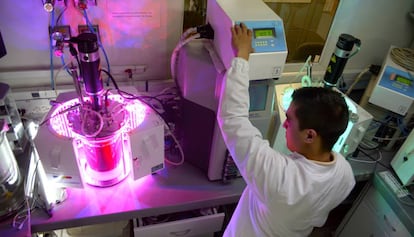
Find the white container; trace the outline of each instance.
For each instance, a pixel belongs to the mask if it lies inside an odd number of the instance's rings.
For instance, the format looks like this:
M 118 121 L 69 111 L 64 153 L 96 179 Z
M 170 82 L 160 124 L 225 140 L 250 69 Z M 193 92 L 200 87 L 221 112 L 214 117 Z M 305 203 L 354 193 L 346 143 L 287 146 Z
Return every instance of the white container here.
M 0 119 L 0 217 L 8 216 L 9 215 L 18 209 L 20 205 L 24 202 L 24 195 L 23 190 L 21 186 L 21 176 L 19 168 L 13 152 L 11 148 L 8 140 L 6 135 L 8 128 L 7 121 L 4 119 Z

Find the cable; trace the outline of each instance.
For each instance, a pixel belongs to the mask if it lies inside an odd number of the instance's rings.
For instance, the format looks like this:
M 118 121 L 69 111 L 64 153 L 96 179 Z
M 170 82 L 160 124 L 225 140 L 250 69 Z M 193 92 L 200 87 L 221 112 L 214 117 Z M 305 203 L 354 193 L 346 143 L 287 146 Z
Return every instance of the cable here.
M 367 150 L 375 150 L 380 148 L 380 144 L 378 143 L 375 144 L 375 146 L 371 146 L 364 141 L 364 139 L 362 139 L 359 145 L 362 149 Z M 368 141 L 371 142 L 373 141 Z
M 398 127 L 404 136 L 408 136 L 408 135 L 410 131 L 404 124 L 403 118 L 401 117 L 397 117 L 397 123 Z
M 302 66 L 300 70 L 297 73 L 295 77 L 289 80 L 287 84 L 291 84 L 296 81 L 298 81 L 299 77 L 303 76 L 302 77 L 303 79 L 304 75 L 302 75 L 305 69 L 306 69 L 307 74 L 310 67 L 311 69 L 312 65 L 311 67 L 311 62 L 312 56 L 310 55 Z M 305 74 L 310 77 L 312 76 L 310 75 L 309 75 Z
M 403 136 L 389 138 L 384 136 L 385 137 L 375 136 L 376 134 L 377 136 L 378 130 L 375 135 L 368 135 L 368 133 L 364 134 L 364 139 L 369 140 L 369 141 L 375 139 L 381 141 L 397 141 L 406 139 L 408 136 L 406 135 L 408 131 L 406 126 L 404 124 L 401 117 L 399 116 L 395 116 L 392 114 L 388 114 L 383 120 L 373 119 L 374 122 L 377 122 L 375 123 L 371 123 L 368 129 L 367 128 L 367 132 L 377 128 L 380 127 L 385 126 L 396 130 L 400 130 L 403 135 Z M 395 121 L 396 125 L 397 126 L 394 126 L 390 125 L 390 123 Z
M 362 77 L 365 73 L 370 72 L 370 69 L 371 65 L 370 65 L 367 67 L 362 71 L 361 71 L 353 82 L 348 89 L 345 94 L 348 96 L 349 96 L 356 84 L 360 81 Z
M 104 72 L 112 82 L 113 83 L 115 88 L 119 94 L 120 95 L 125 99 L 142 99 L 145 97 L 143 96 L 137 96 L 127 92 L 121 90 L 113 77 L 108 71 L 104 69 L 100 69 L 100 71 Z M 144 103 L 147 105 L 155 112 L 165 121 L 159 111 L 158 111 L 150 104 L 142 100 L 140 101 Z M 109 92 L 108 90 L 107 93 Z
M 144 99 L 150 97 L 148 96 L 140 96 L 134 95 L 125 91 L 120 90 L 120 89 L 112 75 L 107 71 L 103 69 L 100 69 L 100 71 L 104 72 L 109 78 L 112 82 L 114 84 L 115 88 L 119 94 L 120 95 L 125 99 L 137 99 L 139 100 L 148 106 L 155 112 L 157 113 L 157 114 L 164 122 L 168 127 L 168 123 L 165 120 L 160 112 L 151 104 L 145 101 Z M 155 97 L 151 97 L 149 98 L 154 98 L 155 100 Z
M 148 99 L 155 100 L 162 106 L 163 104 L 161 100 L 157 98 L 158 96 L 163 95 L 168 88 L 164 89 L 161 93 L 156 96 L 139 96 L 120 90 L 115 80 L 111 74 L 107 71 L 103 69 L 101 69 L 101 71 L 107 74 L 110 79 L 113 83 L 117 91 L 123 98 L 128 99 L 138 99 L 145 104 L 151 108 L 163 121 L 165 126 L 165 130 L 169 133 L 165 136 L 170 136 L 174 141 L 180 153 L 181 159 L 179 162 L 174 162 L 165 157 L 165 161 L 170 164 L 178 166 L 183 164 L 185 160 L 183 150 L 178 140 L 174 135 L 172 132 L 172 130 L 162 114 L 150 103 L 144 100 Z M 106 93 L 110 92 L 109 91 L 108 89 Z
M 68 72 L 70 76 L 72 74 L 68 71 L 67 66 L 73 61 L 74 57 L 72 57 L 69 62 L 66 62 L 68 63 L 62 65 L 56 73 L 54 77 L 53 84 L 54 82 L 53 86 L 54 90 L 58 90 L 56 89 L 57 83 L 57 79 L 59 74 L 62 70 L 63 69 L 67 70 L 67 74 Z M 64 63 L 63 59 L 62 59 L 62 63 Z M 62 55 L 61 59 L 62 57 L 63 57 Z
M 122 113 L 123 115 L 122 121 L 123 119 L 124 121 L 125 115 L 125 105 L 121 103 L 118 104 L 112 108 L 110 112 L 109 112 L 111 115 L 111 117 L 107 117 L 107 118 L 104 117 L 102 118 L 106 121 L 104 122 L 109 122 L 111 121 L 113 116 L 117 116 L 117 115 Z
M 111 80 L 115 87 L 119 95 L 125 99 L 132 99 L 130 100 L 137 99 L 141 101 L 141 102 L 145 104 L 149 107 L 162 119 L 165 124 L 169 127 L 168 123 L 166 121 L 160 112 L 150 103 L 144 100 L 147 99 L 149 99 L 148 98 L 157 100 L 160 104 L 162 104 L 160 100 L 158 98 L 150 96 L 140 96 L 134 95 L 125 91 L 120 90 L 115 80 L 111 74 L 107 71 L 103 69 L 101 69 L 99 70 L 107 74 L 110 80 Z
M 170 64 L 171 64 L 170 68 L 171 72 L 171 76 L 174 81 L 176 82 L 176 65 L 178 58 L 178 54 L 181 48 L 189 42 L 195 39 L 200 38 L 200 34 L 198 33 L 196 33 L 187 38 L 183 41 L 181 41 L 177 44 L 172 53 L 171 60 Z
M 181 36 L 179 41 L 175 48 L 173 50 L 170 61 L 170 69 L 171 77 L 178 86 L 176 75 L 176 65 L 178 61 L 178 55 L 181 48 L 188 43 L 194 39 L 204 38 L 207 39 L 214 39 L 214 31 L 210 24 L 204 24 L 206 25 L 202 25 L 195 27 L 188 28 Z
M 88 113 L 83 112 L 82 122 L 81 127 L 81 132 L 87 137 L 95 137 L 102 131 L 104 124 L 104 120 L 101 114 L 98 112 L 94 110 L 86 108 L 81 108 L 82 111 L 91 112 L 95 114 L 98 117 L 99 121 L 99 127 L 96 131 L 91 134 L 88 134 L 86 131 L 86 126 L 88 123 L 86 122 Z
M 165 128 L 168 132 L 168 134 L 167 135 L 172 137 L 180 152 L 181 158 L 182 159 L 178 162 L 174 162 L 170 160 L 165 157 L 165 162 L 169 164 L 178 166 L 183 164 L 185 160 L 184 155 L 183 149 L 182 148 L 179 142 L 175 136 L 174 135 L 169 128 L 169 127 L 166 126 Z
M 379 153 L 378 158 L 375 158 L 373 157 L 369 154 L 364 151 L 363 150 L 363 149 L 358 147 L 356 152 L 360 152 L 364 154 L 367 157 L 371 159 L 371 161 L 361 160 L 356 160 L 354 156 L 354 159 L 350 158 L 348 159 L 364 163 L 376 163 L 381 161 L 382 159 L 382 154 L 380 150 L 378 149 L 374 149 Z
M 65 7 L 60 13 L 56 20 L 56 23 L 54 24 L 58 25 L 61 18 L 62 18 L 63 14 L 67 9 L 67 7 Z
M 382 166 L 387 169 L 390 169 L 390 167 L 386 165 L 381 162 L 379 161 L 381 161 L 383 157 L 382 158 L 382 153 L 379 149 L 375 150 L 378 152 L 378 158 L 373 157 L 362 149 L 359 148 L 358 151 L 359 151 L 365 155 L 367 157 L 372 160 L 376 163 L 381 165 Z
M 354 158 L 349 157 L 346 159 L 361 163 L 374 164 L 378 162 L 376 160 L 372 161 L 374 160 L 366 160 L 356 159 L 359 158 L 363 158 L 361 157 L 352 157 Z
M 346 87 L 346 82 L 345 82 L 343 74 L 339 77 L 337 84 L 338 89 L 342 92 L 344 92 Z
M 407 138 L 409 136 L 405 136 L 393 138 L 388 138 L 373 136 L 370 137 L 370 138 L 379 140 L 390 141 L 394 141 L 403 140 Z
M 406 48 L 393 48 L 390 53 L 390 55 L 393 61 L 397 64 L 406 69 L 410 71 L 414 71 L 414 49 Z M 414 76 L 410 74 L 411 78 L 412 77 Z
M 74 48 L 72 44 L 69 44 L 69 48 L 72 55 L 73 56 L 75 57 L 76 61 L 78 64 L 79 71 L 79 75 L 82 75 L 82 69 L 78 53 L 78 51 L 76 51 L 75 46 Z
M 104 69 L 100 69 L 100 71 L 104 72 L 112 82 L 114 85 L 116 90 L 119 90 L 119 88 L 115 80 L 109 71 L 108 71 Z
M 162 103 L 158 98 L 150 96 L 137 96 L 121 90 L 117 89 L 118 92 L 123 98 L 128 99 L 138 99 L 142 102 L 148 106 L 162 119 L 164 123 L 165 129 L 169 133 L 165 136 L 171 136 L 174 141 L 180 153 L 181 160 L 178 162 L 174 162 L 165 157 L 165 159 L 166 163 L 170 163 L 169 164 L 178 166 L 183 164 L 185 160 L 183 150 L 178 140 L 174 135 L 169 125 L 165 119 L 159 111 L 151 104 L 145 101 L 144 99 L 154 99 L 160 103 L 162 106 Z M 111 77 L 110 75 L 111 80 L 113 79 L 112 75 Z M 124 96 L 127 95 L 128 97 Z M 104 71 L 106 70 L 101 70 Z
M 180 42 L 183 41 L 189 37 L 189 36 L 194 34 L 197 33 L 197 28 L 195 27 L 194 27 L 187 29 L 180 37 Z
M 67 69 L 67 65 L 69 64 L 65 63 L 64 54 L 63 54 L 60 56 L 61 62 L 67 73 L 71 76 L 72 76 L 68 68 Z M 55 85 L 56 87 L 56 83 L 55 81 Z M 70 61 L 72 61 L 71 59 Z M 56 81 L 56 78 L 55 79 Z
M 66 109 L 61 111 L 53 116 L 51 116 L 43 121 L 39 124 L 39 127 L 44 125 L 45 124 L 53 118 L 55 117 L 63 114 L 80 106 L 81 106 L 80 102 L 79 104 L 76 104 Z
M 49 50 L 50 68 L 50 84 L 53 90 L 55 89 L 54 86 L 55 85 L 54 80 L 54 76 L 53 59 L 53 45 L 52 34 L 49 34 Z M 51 21 L 50 19 L 51 24 L 50 26 L 53 31 L 54 27 L 54 10 L 52 10 L 51 15 Z
M 166 92 L 169 90 L 175 90 L 178 88 L 174 87 L 166 87 L 168 88 L 164 88 L 161 92 L 157 93 L 159 94 L 153 97 L 156 97 L 164 95 L 168 95 Z
M 356 49 L 348 58 L 350 58 L 356 55 L 360 50 L 360 44 L 358 45 L 357 43 L 356 46 L 357 44 Z
M 123 91 L 120 89 L 112 75 L 107 71 L 104 69 L 100 69 L 100 71 L 104 72 L 109 78 L 112 82 L 119 95 L 125 99 L 137 99 L 148 106 L 163 120 L 165 127 L 165 128 L 168 132 L 168 134 L 167 135 L 172 137 L 177 146 L 179 150 L 181 155 L 181 159 L 179 162 L 175 162 L 171 161 L 166 158 L 165 159 L 166 162 L 173 165 L 180 165 L 184 163 L 184 153 L 182 148 L 178 140 L 171 131 L 172 131 L 168 123 L 160 112 L 150 103 L 144 100 L 147 99 L 152 99 L 156 100 L 159 104 L 163 105 L 163 104 L 160 99 L 156 98 L 166 91 L 170 89 L 170 88 L 163 89 L 162 93 L 161 93 L 154 97 L 155 96 L 140 96 L 134 95 L 125 91 Z M 106 91 L 106 97 L 109 92 L 109 90 Z
M 141 102 L 145 104 L 153 110 L 163 121 L 167 126 L 169 126 L 167 122 L 165 120 L 161 113 L 150 103 L 146 101 L 145 102 L 145 98 L 149 97 L 150 96 L 137 96 L 127 92 L 123 91 L 119 89 L 116 91 L 125 99 L 137 99 L 141 101 Z M 150 97 L 152 98 L 154 98 L 155 97 Z
M 26 199 L 27 211 L 27 217 L 28 215 L 27 222 L 27 235 L 28 237 L 31 236 L 31 211 L 29 201 L 27 197 L 24 199 Z

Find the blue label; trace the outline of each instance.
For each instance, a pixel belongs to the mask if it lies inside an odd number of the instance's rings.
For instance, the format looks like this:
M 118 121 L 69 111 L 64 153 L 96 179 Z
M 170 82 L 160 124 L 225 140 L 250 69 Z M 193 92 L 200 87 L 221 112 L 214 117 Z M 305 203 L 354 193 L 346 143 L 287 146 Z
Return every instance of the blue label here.
M 412 98 L 414 98 L 414 78 L 408 72 L 402 71 L 390 66 L 386 66 L 385 70 L 379 83 L 381 86 L 389 89 L 394 91 Z

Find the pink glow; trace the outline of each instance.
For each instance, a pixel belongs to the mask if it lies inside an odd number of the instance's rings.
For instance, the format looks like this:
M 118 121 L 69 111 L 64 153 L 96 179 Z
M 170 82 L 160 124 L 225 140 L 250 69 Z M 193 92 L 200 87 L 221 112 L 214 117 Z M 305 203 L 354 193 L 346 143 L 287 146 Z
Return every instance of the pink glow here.
M 81 138 L 84 136 L 75 132 L 72 128 L 72 123 L 67 119 L 67 114 L 75 110 L 69 110 L 69 108 L 73 107 L 80 103 L 77 98 L 68 101 L 60 105 L 55 109 L 51 115 L 50 122 L 50 128 L 59 136 L 71 138 Z M 127 100 L 119 95 L 108 95 L 109 100 L 117 102 L 125 105 L 125 111 L 127 111 L 125 119 L 123 125 L 119 130 L 120 133 L 126 132 L 130 132 L 136 128 L 144 121 L 147 108 L 147 106 L 142 103 L 138 100 Z M 86 97 L 83 99 L 88 100 L 88 98 Z
M 74 139 L 74 147 L 80 170 L 86 183 L 96 186 L 111 186 L 123 180 L 129 173 L 131 169 L 130 160 L 131 160 L 130 153 L 130 146 L 125 145 L 129 143 L 129 135 L 117 133 L 112 136 L 105 138 L 107 139 L 94 140 L 86 138 L 82 139 Z
M 144 120 L 148 107 L 138 100 L 128 100 L 119 95 L 112 94 L 108 96 L 107 107 L 101 111 L 89 111 L 87 103 L 80 109 L 79 99 L 72 99 L 60 105 L 52 112 L 49 123 L 49 127 L 59 136 L 73 139 L 73 147 L 83 179 L 87 183 L 95 186 L 104 187 L 113 185 L 123 180 L 129 173 L 131 169 L 131 151 L 129 137 L 129 133 L 138 127 Z M 93 135 L 85 128 L 91 124 L 96 126 L 97 120 L 100 128 Z M 90 97 L 85 97 L 84 101 L 88 101 Z

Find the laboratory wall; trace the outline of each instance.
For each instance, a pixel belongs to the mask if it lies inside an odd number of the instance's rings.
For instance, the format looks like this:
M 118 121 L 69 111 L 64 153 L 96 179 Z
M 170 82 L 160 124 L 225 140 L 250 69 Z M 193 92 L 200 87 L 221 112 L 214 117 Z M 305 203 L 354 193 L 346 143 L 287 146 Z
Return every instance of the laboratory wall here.
M 414 39 L 414 19 L 410 18 L 410 13 L 414 12 L 414 0 L 399 0 L 395 1 L 385 0 L 341 0 L 327 39 L 322 55 L 321 65 L 325 68 L 328 64 L 330 59 L 330 55 L 334 52 L 336 43 L 340 34 L 345 33 L 350 34 L 361 40 L 361 50 L 347 62 L 346 70 L 362 70 L 370 64 L 377 64 L 381 65 L 386 56 L 390 45 L 394 45 L 398 47 L 409 47 L 412 43 Z
M 93 25 L 97 25 L 101 43 L 103 47 L 100 51 L 101 62 L 102 68 L 111 69 L 112 73 L 118 77 L 124 77 L 125 69 L 132 69 L 133 75 L 133 80 L 157 80 L 170 78 L 170 56 L 173 49 L 176 45 L 182 32 L 184 0 L 121 0 L 103 0 L 87 1 L 89 6 L 84 10 L 79 8 L 76 4 L 79 0 L 66 0 L 66 7 L 60 6 L 64 0 L 55 0 L 60 4 L 55 6 L 55 14 L 44 11 L 44 1 L 34 0 L 21 1 L 3 0 L 0 3 L 0 29 L 7 51 L 7 55 L 0 59 L 0 81 L 8 83 L 13 87 L 20 87 L 49 85 L 51 78 L 50 69 L 53 64 L 55 74 L 62 66 L 62 60 L 50 51 L 49 26 L 65 25 L 70 27 L 71 36 L 79 35 L 78 26 L 87 25 L 87 19 Z M 68 74 L 61 72 L 57 78 L 57 84 L 69 80 Z M 64 63 L 70 61 L 69 50 L 65 48 Z
M 134 73 L 131 80 L 159 80 L 170 79 L 170 61 L 171 53 L 178 42 L 183 28 L 184 0 L 96 0 L 97 5 L 88 7 L 86 11 L 90 21 L 99 26 L 99 32 L 103 46 L 106 51 L 110 67 L 116 78 L 125 79 L 124 69 L 132 68 Z M 350 59 L 346 65 L 345 72 L 352 71 L 358 73 L 371 64 L 381 64 L 390 46 L 407 47 L 412 44 L 414 37 L 414 20 L 409 17 L 409 12 L 414 12 L 414 0 L 399 0 L 395 1 L 385 0 L 341 0 L 338 9 L 329 33 L 320 61 L 315 67 L 315 72 L 325 70 L 329 62 L 330 56 L 334 51 L 338 36 L 344 32 L 360 39 L 362 43 L 360 52 Z M 48 27 L 52 21 L 52 15 L 44 10 L 42 1 L 36 0 L 19 1 L 3 0 L 0 3 L 0 29 L 7 51 L 7 55 L 0 59 L 0 81 L 17 88 L 39 86 L 49 86 L 52 78 L 50 71 L 51 62 Z M 59 24 L 70 25 L 72 35 L 78 35 L 78 25 L 85 24 L 84 14 L 71 4 L 77 0 L 67 0 L 69 8 L 62 14 Z M 56 78 L 58 83 L 70 83 L 71 78 L 62 71 Z M 302 65 L 297 64 L 285 66 L 285 73 L 296 72 Z M 55 72 L 62 67 L 62 61 L 54 56 L 53 61 Z M 102 67 L 106 68 L 107 63 L 101 50 L 101 61 Z M 54 17 L 55 23 L 58 17 L 57 13 Z

